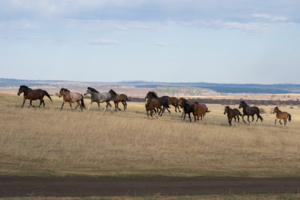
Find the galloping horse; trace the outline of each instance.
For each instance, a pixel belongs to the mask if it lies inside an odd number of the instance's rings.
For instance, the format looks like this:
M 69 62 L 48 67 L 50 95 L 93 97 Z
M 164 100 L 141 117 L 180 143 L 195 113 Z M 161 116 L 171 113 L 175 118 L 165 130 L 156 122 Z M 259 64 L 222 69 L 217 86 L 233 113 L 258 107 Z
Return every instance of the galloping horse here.
M 259 115 L 260 111 L 258 107 L 250 107 L 244 102 L 246 101 L 241 101 L 239 107 L 239 109 L 243 108 L 243 113 L 242 118 L 244 122 L 245 123 L 246 123 L 244 119 L 245 114 L 247 117 L 248 115 L 248 119 L 247 119 L 250 124 L 249 117 L 250 116 L 252 116 L 252 122 L 254 121 L 254 117 L 255 113 L 257 115 L 257 119 L 256 121 L 257 123 L 259 118 L 260 119 L 262 123 L 263 122 L 263 118 Z
M 130 101 L 127 96 L 128 95 L 122 94 L 118 94 L 113 90 L 112 89 L 108 92 L 112 95 L 114 103 L 115 103 L 115 111 L 117 111 L 117 109 L 120 110 L 122 109 L 118 108 L 119 101 L 120 103 L 121 101 L 124 107 L 124 111 L 126 111 L 127 107 L 127 102 L 125 101 Z
M 194 113 L 195 111 L 195 105 L 193 104 L 188 104 L 186 100 L 181 103 L 183 104 L 181 104 L 184 109 L 184 117 L 183 119 L 184 121 L 187 113 L 189 116 L 190 122 L 191 120 L 190 113 L 193 113 L 195 122 L 196 124 L 196 117 Z M 199 103 L 197 102 L 196 102 L 197 104 Z
M 30 101 L 30 106 L 34 107 L 36 107 L 32 105 L 32 100 L 36 100 L 39 99 L 40 101 L 40 103 L 39 108 L 43 102 L 43 106 L 45 107 L 45 103 L 43 99 L 45 95 L 52 101 L 51 97 L 50 96 L 47 91 L 39 89 L 33 90 L 30 88 L 24 85 L 21 85 L 19 89 L 18 96 L 24 92 L 24 100 L 22 106 L 23 109 L 26 99 L 29 99 Z
M 239 123 L 239 116 L 242 116 L 239 110 L 237 109 L 232 109 L 228 106 L 226 106 L 224 111 L 224 115 L 227 113 L 228 120 L 229 126 L 232 126 L 232 122 L 231 124 L 233 117 L 235 120 L 235 124 L 236 122 L 236 116 L 238 119 L 238 125 Z
M 205 113 L 209 113 L 207 106 L 204 104 L 198 104 L 198 102 L 189 102 L 185 99 L 184 98 L 180 98 L 178 102 L 179 106 L 180 105 L 185 101 L 188 104 L 197 106 L 197 111 L 198 121 L 199 119 L 198 113 L 202 112 L 201 113 L 203 114 L 200 115 L 201 119 L 202 122 L 202 117 L 203 117 L 207 114 Z M 183 107 L 183 110 L 181 118 L 183 117 L 185 111 Z
M 175 108 L 175 112 L 177 112 L 177 108 L 179 112 L 181 112 L 179 106 L 179 100 L 177 98 L 173 97 L 168 97 L 168 103 L 169 105 L 173 105 Z M 167 109 L 169 112 L 169 113 L 171 112 Z
M 153 119 L 152 113 L 153 115 L 153 110 L 156 115 L 156 118 L 158 118 L 158 110 L 161 110 L 161 105 L 158 99 L 154 98 L 153 99 L 145 97 L 146 102 L 145 103 L 145 107 L 147 112 L 148 120 L 149 118 L 149 112 L 150 110 L 150 114 Z M 157 112 L 156 110 L 157 108 Z
M 88 87 L 86 93 L 84 93 L 84 95 L 91 94 L 91 101 L 89 106 L 88 109 L 88 111 L 90 107 L 93 102 L 97 102 L 98 104 L 99 110 L 101 110 L 100 107 L 100 103 L 106 102 L 107 104 L 104 110 L 102 111 L 106 111 L 106 110 L 108 106 L 108 104 L 111 108 L 112 111 L 112 107 L 110 103 L 108 102 L 112 100 L 112 96 L 111 94 L 106 92 L 102 93 L 101 93 L 95 89 L 94 88 Z
M 75 109 L 76 110 L 79 105 L 81 109 L 82 112 L 84 107 L 85 108 L 83 97 L 83 95 L 82 94 L 70 92 L 68 89 L 62 88 L 61 89 L 59 93 L 59 99 L 62 95 L 63 97 L 63 101 L 62 106 L 60 110 L 62 110 L 65 102 L 69 102 L 71 109 L 73 110 L 71 102 L 72 103 L 77 102 L 77 105 Z M 81 105 L 80 103 L 81 100 Z
M 146 98 L 153 99 L 157 99 L 159 102 L 161 107 L 162 105 L 163 107 L 163 109 L 160 109 L 159 115 L 161 112 L 161 116 L 160 114 L 161 117 L 164 112 L 166 108 L 170 108 L 168 102 L 168 97 L 166 96 L 160 97 L 156 96 L 158 95 L 154 92 L 151 91 L 147 93 Z
M 279 120 L 279 122 L 282 126 L 281 119 L 284 119 L 284 123 L 283 126 L 286 126 L 287 120 L 287 118 L 290 122 L 291 120 L 291 115 L 289 113 L 285 112 L 281 112 L 278 107 L 275 107 L 273 113 L 276 113 L 275 126 L 278 118 Z

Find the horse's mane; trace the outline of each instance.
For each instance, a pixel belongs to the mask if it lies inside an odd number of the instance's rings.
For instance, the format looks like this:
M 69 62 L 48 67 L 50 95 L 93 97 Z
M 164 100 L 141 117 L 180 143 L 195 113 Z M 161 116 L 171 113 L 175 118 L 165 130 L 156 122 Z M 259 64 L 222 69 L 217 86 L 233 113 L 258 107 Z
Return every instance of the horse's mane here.
M 61 88 L 61 90 L 63 90 L 65 92 L 71 92 L 69 90 L 65 88 Z
M 20 88 L 23 88 L 21 87 L 28 89 L 29 89 L 29 87 L 25 85 L 21 85 Z
M 118 94 L 113 90 L 112 89 L 108 92 L 111 92 L 113 96 L 116 96 Z
M 147 95 L 148 96 L 149 95 L 155 98 L 158 98 L 157 94 L 155 92 L 151 91 L 149 91 Z
M 99 93 L 100 92 L 95 89 L 90 87 L 88 87 L 88 88 L 89 90 L 93 92 Z
M 183 100 L 183 101 L 187 101 L 187 99 L 183 98 L 179 98 Z
M 241 101 L 240 105 L 241 104 L 245 104 L 243 105 L 247 106 L 249 105 L 244 101 Z

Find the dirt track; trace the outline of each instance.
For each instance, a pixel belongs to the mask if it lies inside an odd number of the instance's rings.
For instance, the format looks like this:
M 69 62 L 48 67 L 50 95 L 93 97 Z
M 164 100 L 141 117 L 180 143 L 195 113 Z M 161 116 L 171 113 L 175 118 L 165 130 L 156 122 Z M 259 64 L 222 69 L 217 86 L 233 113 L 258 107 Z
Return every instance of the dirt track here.
M 9 196 L 88 196 L 112 196 L 135 195 L 167 194 L 172 195 L 185 195 L 208 194 L 226 194 L 230 193 L 234 194 L 253 193 L 295 193 L 300 191 L 300 178 L 272 178 L 268 179 L 264 178 L 215 178 L 207 177 L 185 178 L 164 177 L 144 178 L 127 179 L 117 178 L 97 178 L 77 177 L 49 178 L 27 177 L 22 177 L 0 176 L 0 197 Z

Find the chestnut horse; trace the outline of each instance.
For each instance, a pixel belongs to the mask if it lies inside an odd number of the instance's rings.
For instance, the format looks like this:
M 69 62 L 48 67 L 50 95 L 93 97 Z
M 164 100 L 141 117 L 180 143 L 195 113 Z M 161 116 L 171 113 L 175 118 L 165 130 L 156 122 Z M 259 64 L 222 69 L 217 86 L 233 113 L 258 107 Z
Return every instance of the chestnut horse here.
M 238 109 L 232 109 L 228 106 L 226 106 L 224 111 L 224 115 L 227 113 L 228 120 L 229 126 L 232 126 L 232 122 L 231 124 L 233 117 L 235 120 L 235 124 L 236 122 L 236 116 L 238 119 L 238 125 L 239 123 L 239 116 L 243 116 L 242 115 Z
M 148 120 L 149 118 L 149 112 L 150 110 L 150 115 L 153 119 L 152 113 L 153 115 L 153 110 L 156 115 L 156 118 L 158 118 L 158 112 L 159 114 L 158 110 L 162 111 L 161 110 L 161 104 L 159 100 L 155 98 L 151 98 L 145 97 L 146 102 L 145 103 L 145 107 L 147 112 Z M 156 110 L 157 108 L 157 112 Z
M 283 127 L 284 126 L 286 126 L 287 120 L 287 118 L 290 122 L 291 120 L 291 115 L 289 113 L 285 112 L 281 112 L 278 107 L 275 107 L 273 113 L 276 113 L 275 126 L 278 118 L 279 120 L 279 122 L 282 126 L 281 119 L 285 120 L 284 121 Z
M 83 97 L 83 95 L 82 94 L 70 92 L 68 89 L 62 88 L 61 89 L 59 93 L 59 99 L 62 95 L 63 97 L 63 101 L 62 106 L 60 110 L 62 110 L 65 102 L 69 102 L 71 109 L 73 110 L 71 102 L 72 103 L 78 102 L 77 103 L 77 105 L 75 109 L 76 110 L 79 105 L 81 109 L 82 112 L 84 107 L 85 108 Z
M 202 122 L 202 117 L 203 117 L 207 114 L 205 113 L 209 113 L 207 106 L 204 104 L 198 104 L 198 102 L 196 106 L 195 104 L 197 103 L 195 102 L 189 102 L 185 99 L 184 98 L 180 98 L 178 102 L 179 105 L 181 105 L 183 101 L 187 101 L 185 102 L 191 105 L 194 104 L 195 106 L 199 107 L 199 110 L 197 110 L 197 113 L 201 112 L 202 114 L 200 115 L 201 119 Z M 185 110 L 184 112 L 184 107 L 183 110 L 181 118 L 183 117 Z
M 177 112 L 177 108 L 179 112 L 181 112 L 179 106 L 179 100 L 177 98 L 173 97 L 168 97 L 168 103 L 169 105 L 173 105 L 175 108 L 175 112 Z M 170 112 L 168 109 L 167 110 Z
M 115 111 L 117 111 L 117 109 L 121 111 L 121 110 L 122 109 L 118 108 L 119 102 L 123 102 L 122 103 L 124 107 L 124 111 L 126 111 L 127 107 L 127 102 L 125 101 L 130 101 L 127 96 L 128 95 L 122 94 L 118 94 L 113 90 L 112 89 L 108 92 L 110 93 L 115 104 Z
M 51 97 L 50 96 L 47 91 L 39 89 L 33 90 L 30 88 L 24 85 L 21 85 L 19 89 L 18 96 L 23 93 L 24 93 L 24 98 L 22 106 L 23 109 L 26 99 L 29 99 L 30 101 L 30 106 L 34 107 L 36 107 L 32 105 L 32 100 L 36 100 L 39 99 L 40 101 L 40 103 L 39 108 L 43 102 L 43 107 L 45 107 L 45 103 L 43 99 L 45 95 L 52 101 Z

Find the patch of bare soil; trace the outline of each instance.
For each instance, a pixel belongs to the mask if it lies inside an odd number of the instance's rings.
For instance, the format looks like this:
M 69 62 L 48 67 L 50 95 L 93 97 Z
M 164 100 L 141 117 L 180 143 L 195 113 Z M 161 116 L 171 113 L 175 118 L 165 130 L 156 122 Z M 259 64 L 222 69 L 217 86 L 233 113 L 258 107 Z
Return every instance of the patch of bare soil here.
M 228 178 L 202 177 L 186 178 L 164 177 L 140 178 L 129 179 L 121 178 L 102 178 L 80 177 L 55 177 L 51 178 L 35 177 L 22 177 L 0 176 L 0 197 L 17 196 L 117 196 L 132 195 L 130 196 L 141 195 L 165 194 L 172 195 L 191 195 L 214 194 L 248 194 L 253 193 L 257 194 L 262 193 L 294 193 L 299 192 L 300 186 L 300 178 Z

